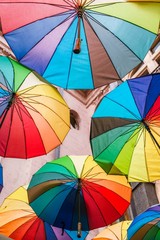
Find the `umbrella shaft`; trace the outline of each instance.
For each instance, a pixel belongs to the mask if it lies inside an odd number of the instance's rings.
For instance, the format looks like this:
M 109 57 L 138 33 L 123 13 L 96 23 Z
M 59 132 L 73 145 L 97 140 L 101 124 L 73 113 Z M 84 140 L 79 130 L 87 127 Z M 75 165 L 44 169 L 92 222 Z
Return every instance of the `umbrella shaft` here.
M 77 36 L 80 40 L 80 27 L 81 21 L 81 17 L 79 15 L 78 20 L 78 34 Z
M 77 187 L 78 193 L 78 220 L 80 223 L 81 215 L 81 211 L 80 198 L 81 186 L 81 182 L 79 178 L 78 180 L 78 189 Z
M 78 20 L 77 33 L 77 37 L 75 46 L 73 52 L 77 54 L 80 53 L 81 43 L 80 30 L 81 32 L 80 28 L 81 22 L 81 17 L 82 16 L 78 15 Z

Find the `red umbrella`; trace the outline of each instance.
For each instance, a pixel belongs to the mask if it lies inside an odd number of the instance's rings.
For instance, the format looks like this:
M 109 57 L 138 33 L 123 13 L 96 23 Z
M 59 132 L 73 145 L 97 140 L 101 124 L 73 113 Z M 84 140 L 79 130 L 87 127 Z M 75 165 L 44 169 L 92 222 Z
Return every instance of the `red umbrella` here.
M 0 56 L 0 156 L 4 157 L 21 158 L 25 159 L 43 155 L 48 153 L 62 143 L 70 128 L 70 110 L 63 98 L 55 87 L 45 81 L 41 76 L 24 66 L 10 58 Z
M 92 156 L 65 156 L 47 163 L 34 174 L 28 188 L 28 193 L 29 201 L 31 206 L 39 217 L 50 224 L 59 227 L 63 227 L 70 230 L 77 230 L 77 223 L 78 225 L 78 232 L 82 230 L 85 231 L 105 226 L 111 223 L 119 218 L 123 215 L 130 203 L 131 193 L 131 187 L 124 176 L 119 176 L 107 175 L 101 167 L 93 160 Z

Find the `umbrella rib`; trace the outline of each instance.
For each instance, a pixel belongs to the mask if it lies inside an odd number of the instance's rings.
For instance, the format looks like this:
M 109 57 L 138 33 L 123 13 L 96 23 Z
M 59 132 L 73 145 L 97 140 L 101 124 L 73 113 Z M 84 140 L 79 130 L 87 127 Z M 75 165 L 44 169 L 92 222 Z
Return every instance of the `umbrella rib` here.
M 27 151 L 26 138 L 26 134 L 24 126 L 23 117 L 22 119 L 22 115 L 21 111 L 22 113 L 21 108 L 19 105 L 20 104 L 16 105 L 15 107 L 17 110 L 17 112 L 22 123 L 24 136 L 25 136 L 24 140 L 25 144 L 25 155 L 27 159 Z M 30 114 L 29 116 L 31 117 Z
M 0 208 L 0 214 L 8 212 L 12 212 L 10 213 L 15 212 L 18 210 L 19 211 L 25 212 L 30 214 L 28 215 L 33 215 L 34 217 L 35 214 L 33 210 L 28 204 L 27 202 L 26 205 L 28 205 L 28 209 L 21 209 L 15 208 L 17 209 L 12 209 L 6 210 L 7 209 L 7 206 L 5 206 L 3 207 L 3 205 L 2 203 L 2 205 Z M 2 209 L 1 211 L 1 209 L 2 207 L 4 208 Z M 4 212 L 3 210 L 4 209 L 5 209 Z M 5 200 L 7 199 L 6 197 Z M 14 200 L 16 199 L 11 199 Z
M 114 65 L 111 58 L 110 57 L 107 51 L 104 47 L 97 34 L 90 23 L 88 19 L 89 17 L 91 19 L 95 22 L 100 25 L 104 28 L 104 27 L 101 23 L 96 20 L 86 12 L 85 13 L 84 18 L 87 22 L 91 28 L 92 30 L 99 40 L 100 43 L 109 59 L 110 59 L 110 63 L 111 62 L 114 69 L 117 74 L 118 78 L 119 76 L 119 80 L 123 81 L 122 80 L 117 71 L 117 70 Z M 115 78 L 111 78 L 116 80 L 118 79 Z M 87 19 L 87 15 L 88 17 Z
M 67 79 L 66 90 L 68 88 L 69 80 L 69 78 L 71 70 L 73 55 L 74 53 L 75 52 L 71 51 L 71 56 L 70 60 L 68 74 Z M 74 48 L 74 43 L 76 39 L 77 32 L 78 28 L 78 24 L 76 28 L 73 44 L 72 47 L 73 50 Z M 74 20 L 75 20 L 75 19 L 74 18 Z
M 97 176 L 103 172 L 101 168 L 101 171 L 98 172 L 93 174 L 90 174 L 94 168 L 96 168 L 98 166 L 100 169 L 101 167 L 97 165 L 95 166 L 93 167 L 88 170 L 84 175 L 82 174 L 81 173 L 81 178 L 85 179 L 83 178 L 91 179 Z M 98 179 L 94 180 L 96 181 L 100 180 Z M 83 169 L 82 172 L 83 174 Z M 89 174 L 89 178 L 88 176 Z
M 59 180 L 64 181 L 67 179 L 68 180 L 72 180 L 70 182 L 74 181 L 76 177 L 77 179 L 77 176 L 72 173 L 68 171 L 70 174 L 71 175 L 63 174 L 65 173 L 60 173 L 63 177 L 64 175 L 64 178 Z M 55 174 L 58 172 L 53 171 L 48 171 L 47 173 Z M 37 174 L 40 175 L 42 174 L 43 177 L 44 172 L 42 172 Z M 53 180 L 48 180 L 47 182 L 56 180 L 58 179 L 51 179 Z M 63 166 L 61 164 L 57 164 L 56 162 L 56 165 Z
M 118 184 L 120 186 L 127 188 L 127 189 L 130 188 L 128 184 L 128 186 L 121 183 L 122 182 L 117 182 L 113 180 L 109 179 L 99 179 L 100 181 L 105 180 L 107 180 L 109 182 Z M 89 184 L 90 182 L 91 181 L 85 181 L 85 184 L 83 185 L 89 185 L 90 188 L 91 188 L 90 184 Z M 92 183 L 96 183 L 94 184 L 98 186 L 98 185 L 100 185 L 95 182 L 93 180 Z M 110 189 L 107 189 L 113 192 L 114 194 L 115 192 Z M 112 176 L 116 176 L 114 175 L 109 175 Z M 122 197 L 124 200 L 123 196 Z M 122 175 L 121 177 L 123 177 Z M 96 192 L 98 192 L 97 190 Z
M 40 104 L 42 105 L 53 112 L 54 114 L 58 116 L 59 120 L 60 118 L 62 122 L 64 122 L 70 129 L 70 126 L 66 123 L 62 117 L 61 117 L 54 111 L 49 107 L 48 107 L 43 103 Z M 36 112 L 37 112 L 37 110 L 31 106 L 29 102 L 26 103 L 29 105 L 30 105 L 32 110 Z M 55 100 L 56 101 L 60 103 L 65 107 L 67 108 L 67 106 L 59 101 Z M 38 103 L 39 104 L 39 102 L 38 102 L 35 100 L 34 99 L 34 103 Z M 45 116 L 43 116 L 38 112 L 43 118 Z M 36 94 L 35 97 L 37 97 Z M 48 122 L 46 119 L 45 120 Z M 39 96 L 41 96 L 40 94 Z M 25 100 L 24 101 L 25 103 Z
M 36 232 L 35 237 L 37 233 L 40 228 L 41 222 L 41 220 L 44 224 L 44 222 L 41 218 L 40 221 L 38 223 L 38 227 L 36 228 Z M 38 218 L 38 217 L 35 213 L 35 216 L 34 219 L 35 217 L 34 224 Z M 32 224 L 27 230 L 26 233 L 30 231 L 30 228 L 32 228 Z M 44 227 L 45 238 L 46 236 L 46 231 Z M 31 220 L 32 220 L 32 219 L 31 218 Z M 29 220 L 28 221 L 29 223 Z M 26 234 L 25 233 L 25 235 L 26 235 Z
M 75 19 L 74 15 L 75 17 L 75 13 L 73 13 L 73 14 L 67 17 L 66 19 L 56 26 L 56 29 L 58 27 L 65 22 L 66 22 L 70 19 L 74 17 L 74 19 Z M 58 44 L 55 49 L 55 50 L 51 56 L 49 61 L 48 62 L 48 63 L 45 68 L 43 72 L 45 72 L 51 61 L 53 56 L 56 51 L 57 47 L 58 49 L 59 44 Z M 31 51 L 31 49 L 32 49 L 39 43 L 37 42 L 29 51 Z M 23 57 L 21 60 L 29 53 L 27 52 Z M 60 43 L 61 42 L 65 34 L 62 36 Z M 74 20 L 70 23 L 70 24 L 68 28 L 69 28 Z M 54 30 L 55 28 L 51 30 L 48 34 Z M 39 42 L 45 37 L 45 35 L 43 38 L 39 40 Z
M 2 75 L 6 84 L 5 87 L 7 88 L 8 92 L 12 92 L 12 88 L 4 74 L 0 69 L 0 72 Z M 0 86 L 4 86 L 4 85 L 0 83 Z
M 86 8 L 90 10 L 94 9 L 107 6 L 114 5 L 118 3 L 121 3 L 119 2 L 112 2 L 114 3 L 111 2 L 109 3 L 105 3 L 88 6 L 90 7 Z M 97 0 L 90 0 L 90 4 L 96 1 Z
M 119 135 L 118 138 L 116 138 L 113 142 L 110 143 L 107 147 L 111 145 L 116 141 L 118 140 L 116 139 L 120 138 L 130 132 L 134 132 L 131 130 L 131 127 L 130 130 L 126 130 L 126 131 L 122 133 L 124 134 Z M 130 138 L 131 139 L 136 135 L 138 134 L 136 133 L 134 133 L 131 138 L 130 136 L 128 141 L 128 138 L 125 143 L 129 142 Z M 96 157 L 97 159 L 99 155 L 100 157 L 100 155 L 104 150 L 104 148 Z M 139 133 L 141 130 L 141 125 L 139 124 L 138 123 L 139 127 Z M 106 148 L 106 147 L 105 146 L 105 148 Z M 121 148 L 121 150 L 122 150 L 122 149 Z
M 26 225 L 24 224 L 26 224 L 33 220 L 30 216 L 22 216 L 24 217 L 20 217 L 20 219 L 30 218 L 25 222 L 12 232 L 9 236 L 10 236 L 17 232 L 17 229 L 21 227 L 24 228 L 22 227 Z M 15 219 L 11 221 L 10 222 L 5 224 L 4 226 L 10 223 L 15 223 L 13 222 L 17 221 L 17 219 Z M 26 233 L 29 231 L 29 227 L 25 233 L 24 234 L 25 237 Z M 33 216 L 34 219 L 36 216 Z
M 91 71 L 93 82 L 92 82 L 95 88 L 95 86 L 93 74 L 92 68 L 91 59 L 89 52 L 90 52 L 89 49 L 89 45 L 87 39 L 86 29 L 84 28 L 86 39 L 87 46 L 88 52 L 87 50 L 88 54 L 89 62 L 91 64 L 89 64 Z M 94 32 L 97 37 L 98 37 L 96 33 L 92 27 L 90 23 L 87 18 L 87 16 L 86 18 L 84 14 L 84 18 Z
M 76 1 L 72 0 L 62 0 L 72 7 L 75 7 L 77 3 Z
M 121 4 L 126 4 L 126 2 L 116 2 L 112 3 L 107 3 L 99 4 L 92 6 L 91 7 L 89 10 L 92 11 L 92 9 L 106 6 L 115 5 L 118 3 Z M 130 24 L 131 24 L 138 27 L 139 28 L 143 29 L 148 32 L 153 33 L 153 32 L 143 27 L 138 25 L 126 20 L 120 18 L 116 16 L 114 16 L 114 18 L 122 20 L 129 23 Z M 93 10 L 93 12 L 95 12 L 97 14 L 101 15 L 105 15 L 107 14 L 99 13 L 98 13 Z M 137 58 L 138 58 L 142 61 L 135 53 L 133 54 L 137 56 Z M 109 17 L 113 17 L 112 15 L 108 15 Z M 128 1 L 128 4 L 131 4 L 132 2 L 129 3 Z M 155 34 L 156 36 L 158 35 L 156 34 Z
M 52 112 L 60 118 L 62 122 L 63 121 L 70 129 L 70 126 L 65 122 L 63 118 L 62 118 L 54 111 L 43 102 L 42 104 L 41 102 L 41 104 Z M 40 95 L 36 94 L 38 95 L 34 94 L 36 95 L 31 94 L 31 95 L 29 94 L 27 95 L 29 96 L 25 97 L 27 100 L 27 97 L 30 99 L 30 95 L 31 97 L 32 96 L 32 102 L 30 103 L 34 102 L 35 104 L 39 104 L 39 102 L 35 100 L 37 99 L 34 98 L 39 97 L 43 96 L 39 94 Z M 40 114 L 32 105 L 30 105 L 29 101 L 25 101 L 24 99 L 22 101 L 27 103 L 27 106 L 28 104 L 31 108 L 30 109 L 34 111 L 39 113 Z M 45 96 L 46 98 L 50 98 L 54 100 L 62 105 L 67 108 L 68 108 L 65 104 L 52 97 L 49 97 Z M 28 92 L 30 90 L 29 88 Z M 26 90 L 25 94 L 27 92 Z M 21 96 L 20 94 L 19 96 Z M 28 109 L 28 106 L 27 107 Z
M 70 4 L 68 4 L 68 7 L 65 5 L 52 3 L 38 2 L 37 2 L 33 0 L 32 2 L 22 1 L 21 2 L 13 1 L 11 2 L 6 0 L 5 2 L 0 1 L 0 3 L 7 4 L 19 4 L 19 5 L 23 3 L 24 4 L 28 4 L 28 5 L 32 4 L 41 5 L 47 5 L 48 6 L 49 5 L 55 7 L 60 7 L 66 9 L 70 9 L 70 7 L 69 6 L 74 7 Z M 68 2 L 64 0 L 64 2 L 68 3 Z
M 121 39 L 112 32 L 97 20 L 90 15 L 88 11 L 86 15 L 89 16 L 87 17 L 91 19 L 99 25 L 108 31 L 117 39 L 125 46 L 126 46 L 126 48 L 130 50 L 133 54 L 134 55 L 141 61 L 143 60 L 134 52 L 133 51 L 130 47 L 123 42 L 122 43 Z M 153 33 L 152 32 L 144 28 L 132 23 L 133 22 L 131 22 L 124 20 L 122 20 L 128 23 L 138 27 L 139 28 L 143 29 L 148 32 L 149 32 Z M 104 15 L 105 17 L 105 14 L 97 13 L 93 11 L 92 12 L 97 14 L 98 15 Z M 114 17 L 114 18 L 119 19 L 121 20 L 122 19 L 115 16 Z M 112 16 L 108 15 L 108 16 L 113 18 Z M 156 39 L 156 35 L 155 33 L 155 37 Z
M 22 61 L 25 56 L 33 49 L 34 49 L 35 46 L 47 36 L 45 34 L 43 37 L 30 48 L 29 51 L 26 52 L 25 55 L 24 55 L 20 58 L 17 59 L 20 61 Z M 54 29 L 58 27 L 62 24 L 67 21 L 75 15 L 75 13 L 73 13 L 69 16 L 55 27 L 48 32 L 47 35 L 53 31 Z M 33 24 L 33 23 L 38 21 L 43 20 L 43 18 L 41 19 L 36 20 L 31 23 L 29 23 L 24 26 L 17 27 L 16 30 L 20 29 L 28 25 Z M 66 15 L 67 13 L 68 12 L 64 12 L 64 13 L 53 15 L 54 17 L 62 15 Z M 46 66 L 46 68 L 44 69 L 46 69 L 50 62 L 52 58 L 51 56 L 50 60 Z M 45 17 L 48 18 L 53 17 L 51 16 L 49 17 Z M 52 55 L 53 57 L 54 53 L 54 51 Z M 35 70 L 31 71 L 31 72 L 35 72 L 33 71 Z M 5 34 L 4 37 L 5 39 Z M 12 47 L 11 48 L 13 51 Z M 45 70 L 43 71 L 45 72 Z
M 13 106 L 11 109 L 11 122 L 10 120 L 11 123 L 9 125 L 9 129 L 8 133 L 9 131 L 8 137 L 6 142 L 5 153 L 4 151 L 4 156 L 6 156 L 7 148 L 8 150 L 8 145 L 10 137 L 10 131 L 11 133 L 10 129 L 11 131 L 12 121 L 14 108 Z M 1 128 L 1 124 L 0 126 Z M 8 111 L 7 110 L 7 112 L 8 112 Z
M 114 205 L 105 198 L 101 195 L 103 194 L 101 194 L 96 190 L 92 187 L 92 189 L 89 185 L 89 187 L 101 196 L 101 198 L 102 198 L 106 201 L 104 202 L 110 203 L 110 204 L 115 210 L 118 214 L 119 215 L 121 214 L 117 211 L 118 210 L 114 208 Z M 108 225 L 108 224 L 105 219 L 96 201 L 94 201 L 95 203 L 95 204 L 99 210 L 101 216 L 105 224 Z M 83 190 L 87 192 L 90 197 L 94 200 L 94 198 L 93 198 L 88 189 L 89 188 L 84 187 L 84 184 L 83 186 Z M 90 184 L 85 184 L 88 185 Z M 113 190 L 112 192 L 114 193 Z
M 135 119 L 133 120 L 137 119 L 137 121 L 141 121 L 142 120 L 138 118 L 140 117 L 136 116 L 136 114 L 126 107 L 115 100 L 106 95 L 105 94 L 104 98 L 108 99 L 112 102 L 113 102 L 118 105 L 120 106 L 131 114 Z M 133 119 L 128 118 L 131 120 Z
M 146 130 L 147 130 L 151 137 L 153 141 L 154 143 L 155 141 L 155 143 L 160 150 L 160 145 L 159 144 L 152 133 L 150 128 L 149 127 L 146 123 L 146 122 L 142 120 L 143 123 Z
M 85 4 L 84 8 L 88 7 L 88 6 L 94 2 L 96 1 L 94 0 L 89 0 L 87 3 L 87 0 L 85 0 Z M 92 6 L 91 5 L 91 7 L 92 7 Z
M 140 125 L 140 131 L 139 129 L 140 135 L 139 134 L 136 142 L 134 146 L 132 147 L 135 148 L 135 146 L 136 146 L 144 131 L 144 127 L 143 129 Z M 129 166 L 128 170 L 129 168 L 128 175 L 129 177 L 130 173 L 129 175 L 131 167 L 131 162 L 130 160 Z M 137 133 L 135 135 L 139 133 L 137 131 Z M 133 151 L 132 154 L 133 156 Z M 141 132 L 141 130 L 142 130 L 142 131 Z M 133 136 L 134 138 L 134 135 Z M 128 141 L 127 140 L 127 142 L 128 142 Z M 145 159 L 146 161 L 146 158 Z M 147 170 L 148 172 L 148 169 Z
M 62 193 L 65 191 L 68 191 L 66 190 L 71 189 L 71 186 L 67 186 L 64 190 L 61 190 L 58 194 L 57 193 L 55 197 L 54 195 L 54 198 L 53 198 L 49 201 L 47 205 L 49 205 L 53 200 L 55 198 Z M 39 216 L 43 214 L 45 211 L 45 207 L 39 214 Z M 59 211 L 60 211 L 61 207 L 60 208 L 57 214 L 56 213 L 56 217 L 54 221 L 55 222 L 58 216 Z M 72 185 L 75 185 L 77 183 L 73 182 Z M 66 199 L 67 197 L 69 195 L 66 195 Z M 52 225 L 54 226 L 54 222 Z M 64 204 L 61 205 L 62 207 L 63 205 Z M 66 185 L 65 183 L 64 185 Z M 62 202 L 64 203 L 64 201 Z
M 117 240 L 120 240 L 118 236 L 116 234 L 116 232 L 115 232 L 110 228 L 108 226 L 108 230 L 114 235 L 114 238 L 115 236 Z M 111 226 L 112 226 L 112 225 L 111 224 Z

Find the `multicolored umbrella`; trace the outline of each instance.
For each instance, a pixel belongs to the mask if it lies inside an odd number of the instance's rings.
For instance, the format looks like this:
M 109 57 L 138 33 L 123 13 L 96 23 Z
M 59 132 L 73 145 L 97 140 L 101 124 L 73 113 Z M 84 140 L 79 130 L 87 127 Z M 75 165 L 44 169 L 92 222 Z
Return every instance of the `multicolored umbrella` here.
M 160 179 L 160 74 L 153 74 L 145 76 L 128 80 L 120 85 L 115 89 L 104 97 L 93 114 L 91 124 L 91 145 L 94 158 L 97 163 L 109 174 L 122 174 L 127 176 L 130 182 L 134 181 L 139 182 L 144 181 L 148 182 Z
M 51 0 L 0 0 L 0 14 L 2 30 L 4 36 L 18 60 L 23 64 L 35 70 L 47 80 L 51 83 L 66 89 L 93 89 L 121 79 L 143 60 L 155 39 L 158 33 L 160 17 L 160 4 L 152 1 L 148 2 L 123 2 L 125 1 L 116 2 L 104 0 L 61 0 L 57 1 Z M 152 18 L 152 21 L 147 20 Z
M 27 192 L 25 187 L 21 187 L 18 189 L 7 198 L 5 200 L 0 208 L 0 233 L 6 236 L 11 237 L 11 239 L 18 240 L 69 240 L 73 239 L 64 231 L 62 234 L 62 229 L 59 229 L 49 225 L 49 224 L 37 217 L 32 208 L 28 205 L 28 201 Z
M 127 221 L 122 221 L 109 226 L 103 230 L 96 236 L 92 239 L 95 240 L 127 240 L 127 230 L 132 221 L 129 221 L 125 220 Z
M 65 156 L 58 159 L 48 162 L 35 173 L 32 178 L 28 188 L 28 195 L 30 204 L 38 216 L 45 221 L 52 225 L 70 230 L 78 230 L 78 236 L 81 236 L 81 230 L 86 231 L 108 225 L 123 215 L 130 203 L 131 193 L 131 188 L 124 176 L 108 176 L 98 164 L 94 161 L 92 156 Z
M 132 223 L 128 229 L 128 240 L 135 240 L 139 239 L 144 240 L 156 240 L 160 239 L 160 204 L 159 204 L 152 206 L 142 213 L 137 216 L 132 222 Z
M 61 144 L 70 129 L 70 110 L 66 103 L 56 88 L 49 84 L 36 73 L 13 60 L 11 58 L 0 56 L 0 137 L 0 156 L 4 157 L 21 158 L 25 159 L 46 154 Z
M 1 164 L 0 165 L 0 193 L 2 191 L 3 185 L 3 168 Z

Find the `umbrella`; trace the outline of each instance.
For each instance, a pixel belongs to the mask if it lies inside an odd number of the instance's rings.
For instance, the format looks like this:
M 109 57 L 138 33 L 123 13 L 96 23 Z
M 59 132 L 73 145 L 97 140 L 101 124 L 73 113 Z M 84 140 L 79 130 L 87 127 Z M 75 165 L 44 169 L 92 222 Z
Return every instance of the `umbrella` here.
M 130 182 L 134 181 L 139 182 L 145 181 L 148 182 L 160 179 L 160 74 L 152 74 L 150 75 L 144 76 L 137 78 L 128 80 L 120 85 L 115 89 L 104 97 L 97 107 L 92 117 L 91 124 L 91 147 L 95 161 L 109 174 L 125 174 Z
M 61 0 L 57 1 L 49 0 L 0 0 L 0 15 L 3 35 L 11 48 L 17 59 L 23 64 L 35 70 L 47 80 L 51 83 L 66 89 L 93 89 L 121 79 L 143 60 L 155 39 L 158 33 L 160 16 L 160 7 L 159 3 L 153 2 L 124 2 L 122 1 L 115 3 L 105 0 Z M 152 18 L 152 22 L 147 20 Z
M 32 178 L 28 188 L 28 195 L 30 204 L 38 216 L 45 221 L 52 225 L 70 230 L 77 230 L 80 237 L 81 234 L 81 230 L 86 231 L 108 225 L 123 215 L 130 203 L 131 192 L 131 188 L 124 176 L 108 176 L 98 164 L 94 161 L 92 156 L 65 156 L 58 159 L 48 162 L 35 173 Z
M 3 169 L 1 163 L 0 165 L 0 193 L 2 191 L 3 185 Z
M 64 240 L 69 240 L 73 239 L 64 231 L 62 234 L 62 230 L 49 225 L 49 224 L 37 217 L 33 210 L 28 204 L 28 199 L 26 190 L 25 186 L 23 186 L 19 188 L 9 196 L 7 197 L 3 203 L 0 208 L 0 233 L 6 236 L 11 237 L 11 239 L 18 240 L 28 240 L 26 239 L 33 240 Z
M 92 239 L 95 240 L 112 240 L 110 239 L 115 240 L 126 240 L 127 234 L 127 230 L 129 226 L 131 223 L 131 221 L 124 220 L 126 221 L 122 221 L 109 226 L 103 230 L 96 236 Z
M 41 76 L 17 62 L 7 57 L 0 56 L 0 137 L 0 156 L 4 157 L 21 158 L 30 158 L 46 154 L 61 144 L 70 128 L 69 124 L 69 109 L 66 103 L 56 88 L 46 82 Z
M 129 227 L 127 233 L 128 231 L 128 240 L 135 240 L 139 239 L 144 240 L 156 240 L 160 239 L 160 204 L 156 204 L 158 205 L 154 205 L 149 208 L 148 209 L 137 216 L 135 218 L 132 222 L 132 223 Z

